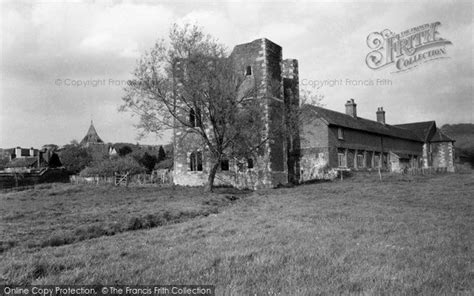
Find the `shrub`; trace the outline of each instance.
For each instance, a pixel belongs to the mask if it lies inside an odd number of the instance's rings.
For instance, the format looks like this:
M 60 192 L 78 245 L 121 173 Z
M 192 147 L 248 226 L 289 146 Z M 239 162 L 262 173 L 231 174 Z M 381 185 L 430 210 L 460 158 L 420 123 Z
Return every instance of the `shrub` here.
M 132 217 L 134 218 L 131 218 L 125 228 L 125 230 L 138 230 L 142 228 L 143 228 L 142 220 L 141 219 L 137 217 Z
M 122 232 L 153 228 L 169 224 L 179 223 L 191 219 L 201 216 L 207 216 L 211 214 L 215 214 L 219 212 L 219 206 L 223 206 L 226 204 L 219 204 L 217 205 L 209 205 L 210 207 L 202 210 L 188 211 L 163 211 L 139 217 L 132 217 L 126 221 L 119 223 L 100 223 L 89 225 L 79 227 L 72 231 L 63 231 L 54 233 L 47 239 L 41 242 L 33 242 L 28 245 L 29 248 L 43 247 L 54 247 L 61 246 L 104 236 L 110 236 Z M 0 253 L 14 246 L 14 245 L 3 244 Z M 228 200 L 224 196 L 221 200 Z
M 46 258 L 40 257 L 42 258 L 34 258 L 33 261 L 29 267 L 29 271 L 27 275 L 27 280 L 29 284 L 33 280 L 45 277 L 52 274 L 57 274 L 67 269 L 65 265 L 61 263 L 57 262 L 52 262 Z
M 65 245 L 73 242 L 72 238 L 66 233 L 57 233 L 55 234 L 54 234 L 46 240 L 41 243 L 40 246 L 43 247 L 55 247 Z M 37 247 L 33 243 L 32 247 Z
M 155 169 L 170 169 L 173 165 L 173 159 L 166 159 L 160 162 L 155 165 Z
M 157 162 L 160 162 L 166 159 L 166 154 L 162 145 L 161 147 L 160 145 L 157 159 Z
M 0 241 L 0 254 L 8 250 L 9 249 L 13 248 L 16 244 L 16 242 L 10 240 L 8 241 Z
M 463 164 L 456 164 L 455 167 L 455 172 L 462 174 L 469 174 L 473 172 L 473 171 L 472 167 L 470 163 L 467 162 Z
M 149 155 L 146 151 L 141 158 L 140 157 L 139 161 L 148 171 L 152 171 L 155 166 L 156 162 L 157 164 L 157 159 L 155 156 Z
M 131 153 L 132 152 L 133 152 L 132 148 L 128 146 L 124 146 L 118 149 L 118 154 L 121 156 L 125 156 Z
M 136 160 L 130 156 L 120 157 L 112 159 L 106 159 L 92 163 L 92 165 L 87 167 L 81 171 L 80 175 L 84 177 L 88 177 L 100 175 L 101 176 L 113 176 L 115 172 L 123 174 L 124 173 L 137 174 L 145 172 L 147 170 Z
M 67 170 L 73 173 L 78 173 L 91 163 L 93 159 L 89 150 L 88 149 L 73 145 L 67 145 L 60 153 L 59 157 L 60 161 Z
M 108 235 L 108 231 L 101 226 L 99 225 L 89 225 L 91 226 L 81 227 L 77 228 L 74 232 L 74 237 L 79 241 L 83 240 L 90 239 L 106 235 Z

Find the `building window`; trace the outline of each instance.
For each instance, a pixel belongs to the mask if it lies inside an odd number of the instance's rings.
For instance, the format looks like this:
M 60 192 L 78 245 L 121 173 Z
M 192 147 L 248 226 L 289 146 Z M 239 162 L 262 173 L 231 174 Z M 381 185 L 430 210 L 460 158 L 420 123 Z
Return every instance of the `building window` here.
M 357 157 L 357 167 L 360 168 L 364 167 L 364 155 L 360 154 L 358 154 Z
M 346 157 L 345 153 L 338 153 L 338 166 L 341 167 L 347 167 Z
M 417 156 L 413 156 L 412 159 L 412 167 L 414 168 L 418 168 L 418 161 Z
M 374 167 L 376 168 L 380 167 L 380 157 L 379 155 L 375 155 L 374 158 Z
M 382 167 L 384 168 L 388 168 L 388 155 L 387 153 L 383 153 L 382 158 Z
M 229 160 L 227 159 L 222 159 L 220 163 L 221 170 L 224 171 L 228 171 L 229 169 Z
M 366 152 L 365 163 L 365 167 L 370 168 L 372 167 L 372 153 L 370 152 Z
M 343 140 L 344 138 L 344 133 L 342 128 L 338 128 L 338 138 L 339 140 Z
M 189 114 L 189 121 L 192 127 L 197 127 L 199 123 L 201 115 L 200 109 L 196 109 L 196 111 L 192 108 L 191 107 Z
M 195 151 L 190 154 L 190 171 L 201 171 L 203 170 L 202 161 L 202 152 L 198 151 Z
M 248 158 L 247 161 L 247 167 L 248 169 L 252 169 L 254 167 L 253 160 L 252 158 Z
M 248 66 L 246 67 L 245 76 L 251 76 L 252 74 L 252 67 L 250 66 Z

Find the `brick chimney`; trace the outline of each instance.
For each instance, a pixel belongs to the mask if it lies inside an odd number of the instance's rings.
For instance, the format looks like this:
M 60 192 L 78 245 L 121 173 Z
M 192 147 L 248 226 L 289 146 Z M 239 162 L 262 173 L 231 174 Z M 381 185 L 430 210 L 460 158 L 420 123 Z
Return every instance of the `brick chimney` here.
M 356 107 L 357 105 L 354 101 L 354 99 L 351 99 L 347 101 L 345 105 L 346 109 L 346 114 L 352 116 L 353 118 L 357 118 L 357 111 Z
M 385 124 L 385 110 L 384 112 L 383 107 L 378 107 L 378 109 L 376 113 L 377 122 L 384 124 Z
M 15 150 L 15 156 L 16 158 L 20 158 L 22 157 L 21 152 L 22 149 L 20 147 L 16 147 Z

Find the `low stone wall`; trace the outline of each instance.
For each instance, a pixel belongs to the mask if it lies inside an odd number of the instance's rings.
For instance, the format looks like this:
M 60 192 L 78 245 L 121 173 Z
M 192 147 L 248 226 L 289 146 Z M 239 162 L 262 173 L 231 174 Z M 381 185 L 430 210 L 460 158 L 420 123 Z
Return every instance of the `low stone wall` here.
M 287 181 L 286 173 L 284 177 L 280 174 L 274 173 L 269 177 L 265 177 L 265 172 L 261 170 L 247 170 L 242 172 L 234 171 L 217 172 L 214 182 L 215 186 L 231 186 L 240 189 L 252 189 L 271 188 L 273 184 L 264 180 L 279 181 L 275 184 L 281 183 L 283 184 Z M 175 185 L 190 186 L 203 186 L 207 184 L 208 180 L 208 172 L 202 171 L 189 171 L 187 172 L 182 172 L 173 175 L 173 181 Z
M 173 171 L 173 181 L 175 185 L 190 186 L 203 186 L 207 181 L 207 173 L 202 171 L 197 171 L 179 172 Z

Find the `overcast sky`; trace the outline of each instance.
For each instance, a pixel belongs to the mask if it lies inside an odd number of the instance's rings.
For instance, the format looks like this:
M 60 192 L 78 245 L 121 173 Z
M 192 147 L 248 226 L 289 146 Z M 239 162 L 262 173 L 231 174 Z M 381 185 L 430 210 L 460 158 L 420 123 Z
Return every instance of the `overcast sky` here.
M 311 2 L 269 2 L 257 1 L 224 3 L 220 1 L 193 2 L 159 1 L 153 2 L 95 1 L 59 2 L 47 0 L 35 2 L 1 1 L 0 128 L 0 148 L 40 146 L 51 143 L 62 145 L 76 139 L 80 141 L 86 132 L 92 118 L 99 134 L 105 142 L 137 142 L 134 126 L 135 120 L 130 114 L 117 112 L 121 102 L 123 81 L 130 78 L 137 58 L 159 38 L 167 38 L 171 23 L 196 23 L 223 42 L 230 50 L 237 44 L 265 37 L 282 46 L 284 58 L 297 58 L 300 66 L 300 84 L 324 80 L 343 80 L 339 85 L 327 86 L 313 90 L 320 96 L 324 96 L 323 103 L 327 108 L 343 112 L 345 100 L 353 97 L 358 104 L 358 116 L 374 119 L 377 107 L 384 106 L 387 122 L 391 124 L 419 121 L 436 120 L 437 124 L 473 122 L 474 107 L 473 90 L 473 7 L 470 1 L 462 2 L 443 1 L 417 2 L 354 3 L 349 1 L 337 3 Z M 387 29 L 398 33 L 417 26 L 438 21 L 442 24 L 438 30 L 441 37 L 452 42 L 446 49 L 448 58 L 424 63 L 410 71 L 394 73 L 395 67 L 390 67 L 375 71 L 367 67 L 365 59 L 370 50 L 365 42 L 369 34 Z M 159 144 L 169 142 L 170 138 L 166 135 L 162 139 L 152 136 L 137 141 L 144 144 Z M 388 85 L 352 85 L 354 80 L 372 81 L 386 79 Z M 89 86 L 72 86 L 77 81 L 89 81 Z

